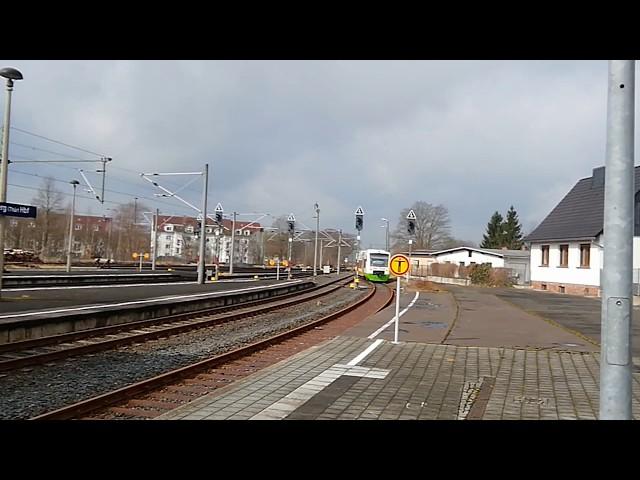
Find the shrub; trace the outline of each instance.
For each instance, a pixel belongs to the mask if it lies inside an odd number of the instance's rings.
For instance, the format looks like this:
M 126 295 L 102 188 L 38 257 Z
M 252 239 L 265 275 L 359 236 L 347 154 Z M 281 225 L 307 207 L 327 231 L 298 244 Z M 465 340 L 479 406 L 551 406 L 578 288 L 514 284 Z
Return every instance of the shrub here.
M 509 269 L 499 268 L 492 268 L 490 264 L 472 265 L 470 275 L 471 283 L 477 285 L 493 287 L 504 287 L 512 285 L 509 272 Z
M 480 265 L 476 264 L 471 267 L 469 276 L 472 284 L 486 286 L 490 286 L 492 278 L 491 271 L 491 266 L 488 264 L 482 264 Z

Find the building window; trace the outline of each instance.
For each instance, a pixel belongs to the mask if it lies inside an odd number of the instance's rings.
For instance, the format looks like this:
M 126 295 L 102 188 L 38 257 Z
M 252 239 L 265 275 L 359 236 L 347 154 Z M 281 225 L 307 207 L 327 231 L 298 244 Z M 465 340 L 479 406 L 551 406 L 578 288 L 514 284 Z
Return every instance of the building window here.
M 181 240 L 177 240 L 176 242 L 177 246 L 180 246 L 181 244 Z
M 194 232 L 194 228 L 191 226 L 189 226 L 185 228 L 185 232 L 188 233 L 192 233 Z
M 76 224 L 75 226 L 75 230 L 77 231 L 82 230 L 82 225 L 80 224 Z
M 171 246 L 170 244 L 166 244 L 165 247 L 166 250 L 170 250 Z
M 472 252 L 470 249 L 468 252 L 468 257 L 471 258 L 472 256 Z
M 543 283 L 542 285 L 541 283 L 541 289 L 543 290 L 547 290 L 547 284 Z
M 239 229 L 236 230 L 236 235 L 241 235 L 242 231 Z
M 211 233 L 213 232 L 213 228 L 211 227 L 207 227 L 206 229 L 206 233 Z
M 549 264 L 549 252 L 550 246 L 548 245 L 542 245 L 541 248 L 542 255 L 541 266 L 548 266 Z
M 98 225 L 94 225 L 94 229 L 93 230 L 97 232 L 98 231 L 100 231 L 100 226 Z
M 580 266 L 583 268 L 589 268 L 590 266 L 590 244 L 581 244 L 580 247 Z
M 561 245 L 559 246 L 560 252 L 560 267 L 568 267 L 568 260 L 569 246 L 570 245 L 566 244 L 565 245 Z
M 559 293 L 563 293 L 564 295 L 565 291 L 565 286 L 559 286 L 558 289 L 559 289 Z
M 164 231 L 169 232 L 173 232 L 174 228 L 173 225 L 167 225 L 164 227 Z
M 250 235 L 250 231 L 249 230 L 245 230 L 244 233 L 245 236 L 249 236 Z
M 165 239 L 168 241 L 172 239 L 172 236 L 170 235 L 165 235 Z

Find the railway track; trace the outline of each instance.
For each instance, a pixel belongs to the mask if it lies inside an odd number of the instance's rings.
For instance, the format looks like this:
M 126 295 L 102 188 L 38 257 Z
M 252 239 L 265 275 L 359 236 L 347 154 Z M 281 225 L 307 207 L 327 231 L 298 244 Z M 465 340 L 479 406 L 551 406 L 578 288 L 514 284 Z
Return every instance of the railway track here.
M 45 363 L 70 357 L 114 348 L 133 343 L 138 343 L 182 333 L 191 330 L 208 327 L 235 320 L 265 313 L 328 295 L 342 286 L 349 277 L 342 277 L 301 292 L 296 292 L 272 298 L 214 308 L 110 326 L 27 340 L 0 345 L 0 372 Z
M 393 291 L 385 286 L 372 286 L 365 296 L 337 311 L 311 322 L 196 363 L 161 374 L 154 377 L 32 418 L 36 420 L 84 418 L 103 419 L 136 419 L 155 418 L 163 413 L 263 368 L 335 335 L 388 305 L 393 298 Z

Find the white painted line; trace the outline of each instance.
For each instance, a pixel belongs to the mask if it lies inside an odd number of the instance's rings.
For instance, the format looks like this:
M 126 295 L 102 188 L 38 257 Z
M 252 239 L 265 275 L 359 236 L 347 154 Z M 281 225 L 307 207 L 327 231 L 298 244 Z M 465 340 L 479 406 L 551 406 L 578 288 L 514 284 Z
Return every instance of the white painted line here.
M 92 278 L 99 277 L 112 277 L 135 276 L 141 277 L 160 276 L 173 276 L 169 273 L 133 273 L 133 272 L 129 274 L 90 274 L 60 275 L 48 275 L 44 274 L 38 275 L 7 275 L 3 278 L 8 279 L 15 278 L 19 279 L 28 278 L 84 278 L 88 277 Z
M 347 364 L 336 364 L 288 394 L 278 401 L 251 417 L 250 420 L 278 420 L 286 417 L 338 378 L 343 375 L 376 379 L 384 379 L 390 370 L 375 368 L 353 367 L 353 365 Z M 379 339 L 371 345 L 354 360 L 360 358 L 360 361 L 384 340 Z
M 0 315 L 0 319 L 26 317 L 41 314 L 49 314 L 71 312 L 75 312 L 94 309 L 102 309 L 110 307 L 119 307 L 123 306 L 147 304 L 169 301 L 169 300 L 192 299 L 206 297 L 210 297 L 223 296 L 232 293 L 237 293 L 277 286 L 281 286 L 290 285 L 302 282 L 304 280 L 296 280 L 287 282 L 273 284 L 266 286 L 260 286 L 241 289 L 221 291 L 222 292 L 211 292 L 199 294 L 194 294 L 162 297 L 146 300 L 124 302 L 109 304 L 101 304 L 53 310 L 46 310 L 26 313 L 7 315 Z
M 112 288 L 135 287 L 162 286 L 169 285 L 176 285 L 197 284 L 197 281 L 187 281 L 183 282 L 150 283 L 136 284 L 126 284 L 104 285 L 93 285 L 71 286 L 45 287 L 5 288 L 5 292 L 22 291 L 36 291 L 59 290 L 84 289 L 99 288 Z M 230 279 L 228 280 L 220 280 L 210 283 L 238 283 L 255 282 L 261 279 Z
M 380 345 L 383 341 L 382 339 L 378 339 L 366 349 L 353 359 L 349 362 L 346 364 L 349 366 L 355 366 Z
M 99 285 L 68 286 L 48 287 L 9 288 L 5 288 L 5 292 L 22 291 L 37 291 L 60 290 L 82 289 L 95 288 L 113 288 L 153 286 L 179 285 L 192 284 L 197 284 L 196 280 L 187 282 L 178 282 L 156 283 L 134 284 Z
M 373 339 L 381 333 L 392 324 L 394 323 L 396 316 L 395 318 L 395 314 L 392 319 L 377 330 L 367 337 L 369 339 Z M 398 317 L 400 317 L 406 313 L 416 302 L 419 296 L 419 292 L 416 292 L 414 299 L 410 302 L 408 306 L 399 313 Z

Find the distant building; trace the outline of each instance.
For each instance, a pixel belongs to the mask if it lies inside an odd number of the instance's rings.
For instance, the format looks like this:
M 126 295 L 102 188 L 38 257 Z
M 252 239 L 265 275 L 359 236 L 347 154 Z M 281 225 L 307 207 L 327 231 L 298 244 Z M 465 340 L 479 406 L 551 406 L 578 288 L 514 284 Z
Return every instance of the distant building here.
M 157 235 L 157 257 L 170 257 L 183 259 L 187 261 L 195 261 L 199 255 L 200 221 L 193 217 L 160 215 L 156 231 Z M 247 264 L 262 263 L 260 258 L 262 237 L 258 235 L 263 229 L 259 223 L 236 221 L 234 262 Z M 216 225 L 214 221 L 208 218 L 205 226 L 207 262 L 212 261 L 219 256 L 220 263 L 229 263 L 231 253 L 232 221 L 225 218 L 220 226 Z
M 455 247 L 455 248 L 440 250 L 431 253 L 432 258 L 439 263 L 448 263 L 463 267 L 467 267 L 476 264 L 489 264 L 493 268 L 505 268 L 511 270 L 511 274 L 517 284 L 527 284 L 530 280 L 530 252 L 526 250 L 494 249 L 470 247 Z

